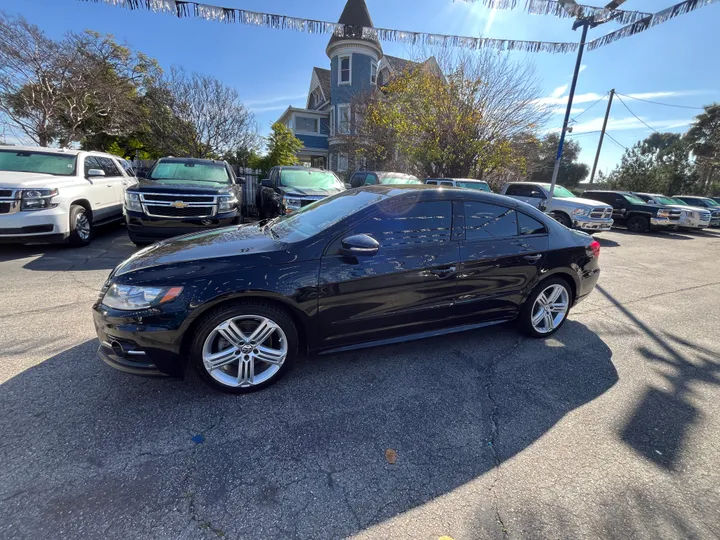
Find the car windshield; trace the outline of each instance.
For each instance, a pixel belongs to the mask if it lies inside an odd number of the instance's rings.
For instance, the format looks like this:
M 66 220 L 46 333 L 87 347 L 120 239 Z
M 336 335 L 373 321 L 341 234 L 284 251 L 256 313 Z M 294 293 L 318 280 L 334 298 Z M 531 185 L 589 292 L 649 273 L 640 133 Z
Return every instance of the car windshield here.
M 385 199 L 387 195 L 366 191 L 345 191 L 333 196 L 322 199 L 311 204 L 292 214 L 276 218 L 267 225 L 274 235 L 286 242 L 297 242 L 310 237 L 332 226 L 345 218 L 370 205 Z
M 394 185 L 407 184 L 423 184 L 418 178 L 410 175 L 404 175 L 384 174 L 380 176 L 380 184 L 390 184 Z
M 674 205 L 678 204 L 676 200 L 669 197 L 661 196 L 652 196 L 652 199 L 658 203 L 668 205 Z
M 24 172 L 46 174 L 62 176 L 71 176 L 75 174 L 76 166 L 76 156 L 64 154 L 13 150 L 0 150 L 0 171 Z
M 685 206 L 691 206 L 691 205 L 680 199 L 674 198 L 668 198 L 671 199 L 673 202 L 673 204 Z
M 288 170 L 282 170 L 280 174 L 280 182 L 282 186 L 290 187 L 298 189 L 343 189 L 344 185 L 337 177 L 334 173 L 327 171 L 317 171 L 309 170 L 292 169 Z
M 229 184 L 231 179 L 224 163 L 199 163 L 190 161 L 186 162 L 170 161 L 168 162 L 160 161 L 151 171 L 147 178 L 150 180 L 159 181 L 158 180 L 203 182 Z
M 485 191 L 490 193 L 490 188 L 485 182 L 473 181 L 457 181 L 456 184 L 461 187 L 466 188 Z
M 646 202 L 644 201 L 639 197 L 635 195 L 629 194 L 623 194 L 624 198 L 628 201 L 634 204 L 646 204 Z
M 560 198 L 577 198 L 572 192 L 560 185 L 555 185 L 554 191 L 553 193 L 553 197 Z M 542 185 L 549 193 L 551 185 L 549 184 L 544 184 Z
M 720 203 L 712 199 L 708 198 L 702 200 L 707 204 L 707 205 L 716 207 L 719 206 L 720 206 Z

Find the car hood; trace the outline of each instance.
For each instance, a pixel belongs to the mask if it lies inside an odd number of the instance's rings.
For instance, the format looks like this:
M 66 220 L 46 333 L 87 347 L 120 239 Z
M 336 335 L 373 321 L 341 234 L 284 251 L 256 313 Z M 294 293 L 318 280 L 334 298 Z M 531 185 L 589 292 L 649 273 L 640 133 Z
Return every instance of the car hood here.
M 575 197 L 573 198 L 558 198 L 559 201 L 567 202 L 568 204 L 575 205 L 579 207 L 602 207 L 611 208 L 611 205 L 606 203 L 586 198 Z
M 0 171 L 0 186 L 15 188 L 32 188 L 57 187 L 63 184 L 69 184 L 77 182 L 77 178 L 73 176 L 62 176 L 46 174 L 9 171 Z
M 135 185 L 128 188 L 128 191 L 150 193 L 166 193 L 171 194 L 178 193 L 201 194 L 217 194 L 221 192 L 227 192 L 231 190 L 231 185 L 220 183 L 183 181 L 173 180 L 148 180 L 142 179 Z
M 263 227 L 257 224 L 249 224 L 237 226 L 213 229 L 181 236 L 159 242 L 137 252 L 118 266 L 113 273 L 114 277 L 149 268 L 189 262 L 196 262 L 201 264 L 208 259 L 219 259 L 233 257 L 242 257 L 243 261 L 234 263 L 236 268 L 244 268 L 297 261 L 297 254 L 291 254 L 287 248 L 288 244 L 273 238 L 269 232 L 263 232 Z
M 712 214 L 712 210 L 710 208 L 690 206 L 680 205 L 667 205 L 670 207 L 688 211 L 699 212 L 708 212 Z M 720 208 L 717 209 L 720 210 Z
M 342 188 L 327 188 L 323 189 L 319 188 L 299 188 L 288 186 L 280 186 L 280 188 L 285 195 L 290 196 L 294 195 L 301 196 L 330 196 L 345 190 Z

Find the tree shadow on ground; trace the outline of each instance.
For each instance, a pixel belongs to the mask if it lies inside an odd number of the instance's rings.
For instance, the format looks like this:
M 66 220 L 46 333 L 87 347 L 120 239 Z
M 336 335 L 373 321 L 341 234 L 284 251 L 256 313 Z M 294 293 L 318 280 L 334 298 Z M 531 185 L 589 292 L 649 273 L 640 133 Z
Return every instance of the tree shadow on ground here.
M 34 271 L 48 271 L 52 272 L 69 270 L 80 271 L 112 269 L 138 249 L 129 239 L 125 227 L 117 224 L 111 224 L 96 228 L 94 240 L 87 246 L 75 247 L 66 244 L 26 245 L 0 245 L 0 262 L 6 262 L 21 259 L 33 258 L 22 267 Z
M 191 376 L 185 381 L 134 378 L 108 368 L 95 357 L 96 341 L 87 341 L 15 376 L 0 386 L 2 468 L 0 472 L 0 537 L 37 537 L 40 531 L 51 531 L 54 538 L 220 537 L 287 538 L 336 538 L 351 535 L 429 501 L 483 475 L 539 439 L 568 413 L 602 395 L 618 381 L 608 346 L 582 324 L 570 321 L 552 338 L 545 341 L 523 339 L 513 330 L 503 327 L 300 361 L 284 380 L 264 391 L 239 397 L 211 392 Z M 397 452 L 397 462 L 389 465 L 384 454 L 389 447 Z M 493 514 L 488 520 L 489 534 L 499 534 Z M 205 438 L 201 445 L 190 440 L 199 433 Z
M 720 351 L 713 351 L 671 334 L 660 334 L 652 329 L 602 287 L 598 285 L 597 290 L 603 295 L 641 331 L 650 338 L 660 352 L 641 345 L 639 351 L 644 358 L 661 369 L 661 374 L 667 381 L 668 389 L 649 387 L 620 434 L 622 440 L 645 458 L 669 470 L 677 471 L 687 432 L 698 420 L 700 413 L 692 403 L 693 385 L 698 382 L 720 385 Z M 678 345 L 691 349 L 692 353 L 683 352 Z

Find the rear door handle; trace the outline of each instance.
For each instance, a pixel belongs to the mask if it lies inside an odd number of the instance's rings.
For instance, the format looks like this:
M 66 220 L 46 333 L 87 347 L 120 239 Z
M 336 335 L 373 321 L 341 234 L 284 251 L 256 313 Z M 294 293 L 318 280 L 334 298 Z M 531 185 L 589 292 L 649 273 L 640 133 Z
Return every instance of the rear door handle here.
M 523 260 L 524 259 L 531 262 L 535 262 L 539 260 L 542 256 L 542 254 L 537 254 L 533 255 L 529 255 L 523 256 Z
M 430 270 L 430 274 L 437 276 L 442 279 L 450 276 L 455 274 L 456 270 L 455 265 L 450 267 L 434 269 Z

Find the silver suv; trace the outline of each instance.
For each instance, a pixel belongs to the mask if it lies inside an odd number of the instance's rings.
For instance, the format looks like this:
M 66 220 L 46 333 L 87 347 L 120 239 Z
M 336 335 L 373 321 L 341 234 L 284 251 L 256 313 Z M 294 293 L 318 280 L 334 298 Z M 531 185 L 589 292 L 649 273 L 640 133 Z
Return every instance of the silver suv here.
M 613 210 L 611 206 L 603 202 L 577 197 L 571 192 L 562 186 L 556 185 L 552 202 L 548 204 L 550 184 L 525 182 L 512 182 L 504 185 L 501 191 L 502 194 L 521 200 L 532 205 L 553 216 L 557 221 L 570 228 L 596 232 L 610 230 L 613 224 L 612 214 Z

